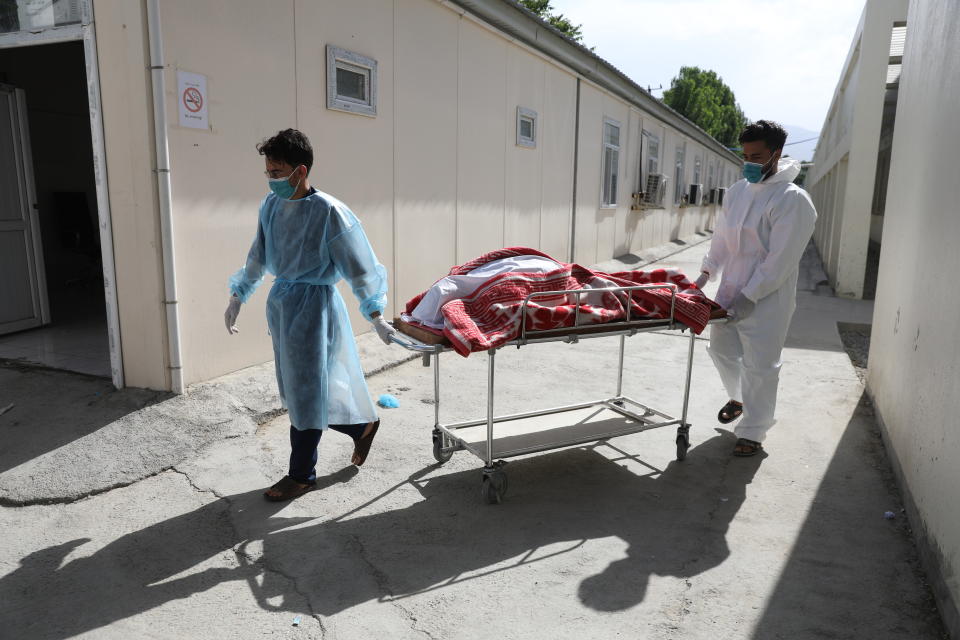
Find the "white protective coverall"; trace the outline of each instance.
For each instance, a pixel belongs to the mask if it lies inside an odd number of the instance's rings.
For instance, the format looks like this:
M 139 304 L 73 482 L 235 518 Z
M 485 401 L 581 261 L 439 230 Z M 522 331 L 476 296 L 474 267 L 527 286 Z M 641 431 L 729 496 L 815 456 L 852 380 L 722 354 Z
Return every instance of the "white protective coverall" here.
M 717 220 L 710 248 L 702 263 L 702 271 L 708 273 L 712 281 L 722 275 L 715 300 L 727 309 L 740 292 L 755 304 L 754 310 L 742 320 L 728 324 L 712 325 L 709 350 L 730 399 L 743 402 L 743 413 L 734 431 L 738 437 L 761 442 L 773 424 L 781 363 L 780 356 L 796 305 L 796 293 L 800 259 L 812 235 L 817 215 L 808 193 L 792 183 L 801 170 L 799 162 L 791 158 L 781 158 L 777 173 L 758 183 L 751 183 L 743 178 L 728 189 Z

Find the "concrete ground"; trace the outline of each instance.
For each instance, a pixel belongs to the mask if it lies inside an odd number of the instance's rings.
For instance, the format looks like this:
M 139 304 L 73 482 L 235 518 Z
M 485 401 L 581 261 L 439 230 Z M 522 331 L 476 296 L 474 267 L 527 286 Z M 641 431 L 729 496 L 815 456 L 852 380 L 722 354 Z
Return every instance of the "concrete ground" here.
M 352 444 L 337 432 L 325 434 L 320 451 L 321 489 L 282 506 L 262 500 L 261 490 L 284 474 L 289 424 L 278 408 L 270 366 L 253 368 L 195 388 L 176 399 L 135 390 L 111 391 L 103 380 L 20 366 L 0 366 L 0 406 L 16 405 L 0 418 L 0 636 L 15 638 L 528 638 L 945 638 L 926 586 L 869 404 L 839 337 L 836 322 L 869 323 L 871 304 L 825 296 L 815 255 L 808 255 L 782 374 L 778 419 L 761 457 L 732 458 L 733 438 L 714 418 L 726 398 L 700 338 L 696 344 L 690 412 L 692 447 L 685 462 L 676 462 L 673 428 L 512 460 L 506 468 L 510 487 L 503 504 L 492 506 L 480 499 L 480 461 L 462 451 L 444 465 L 434 464 L 429 445 L 434 410 L 431 372 L 417 360 L 387 367 L 406 352 L 361 339 L 371 394 L 393 393 L 401 407 L 382 411 L 383 425 L 368 462 L 360 471 L 348 463 Z M 572 344 L 536 345 L 498 352 L 497 413 L 606 397 L 615 390 L 617 340 L 601 339 Z M 680 411 L 687 334 L 638 335 L 627 342 L 625 393 L 666 412 Z M 442 356 L 441 419 L 480 417 L 485 409 L 486 355 L 463 357 Z M 707 244 L 684 245 L 663 261 L 695 273 Z

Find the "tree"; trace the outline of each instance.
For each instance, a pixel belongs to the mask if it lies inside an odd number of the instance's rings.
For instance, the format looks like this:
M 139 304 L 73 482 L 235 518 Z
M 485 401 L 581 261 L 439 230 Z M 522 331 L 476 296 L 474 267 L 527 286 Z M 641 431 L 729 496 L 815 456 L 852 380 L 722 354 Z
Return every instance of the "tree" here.
M 805 187 L 805 184 L 809 168 L 811 165 L 809 161 L 801 161 L 801 169 L 797 177 L 793 183 L 801 187 Z
M 582 25 L 574 25 L 569 19 L 562 15 L 554 12 L 549 0 L 519 0 L 520 4 L 528 9 L 570 38 L 575 41 L 582 44 L 583 40 L 582 31 Z
M 715 72 L 701 69 L 697 67 L 682 67 L 678 76 L 671 81 L 671 87 L 663 93 L 663 102 L 692 121 L 728 148 L 738 146 L 738 136 L 748 122 L 735 99 L 734 93 Z

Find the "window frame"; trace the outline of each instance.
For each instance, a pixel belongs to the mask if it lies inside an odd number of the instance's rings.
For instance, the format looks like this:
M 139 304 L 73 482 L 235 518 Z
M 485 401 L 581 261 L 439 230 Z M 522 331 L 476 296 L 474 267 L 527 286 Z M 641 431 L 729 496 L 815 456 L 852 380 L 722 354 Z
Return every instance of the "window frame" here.
M 619 205 L 618 193 L 620 189 L 619 178 L 620 173 L 619 158 L 622 147 L 621 142 L 622 126 L 620 122 L 608 117 L 604 117 L 601 132 L 601 174 L 600 209 L 616 209 Z M 607 126 L 615 127 L 617 131 L 617 144 L 607 143 Z M 607 155 L 608 149 L 615 159 L 613 168 L 608 177 L 608 166 Z M 606 198 L 608 185 L 609 183 L 611 199 Z
M 518 106 L 516 116 L 516 145 L 523 148 L 535 149 L 537 145 L 537 129 L 538 131 L 537 121 L 538 115 L 536 111 L 524 107 Z M 525 120 L 529 120 L 531 123 L 532 136 L 528 137 L 522 135 L 521 128 L 521 123 Z
M 326 49 L 327 63 L 327 105 L 328 109 L 372 117 L 377 117 L 377 61 L 373 59 L 334 45 L 327 45 Z M 355 98 L 338 93 L 337 74 L 338 69 L 364 75 L 367 80 L 367 100 L 361 102 Z
M 641 191 L 645 188 L 651 174 L 661 175 L 660 170 L 660 157 L 661 141 L 660 136 L 644 128 L 641 135 L 646 139 L 645 149 L 641 172 Z M 655 144 L 657 151 L 655 157 L 650 154 L 651 144 Z M 651 171 L 651 160 L 655 163 L 656 169 Z
M 675 188 L 674 203 L 676 205 L 682 204 L 683 196 L 685 195 L 686 169 L 685 163 L 686 153 L 686 140 L 677 143 L 675 150 L 674 167 L 674 178 L 676 182 Z

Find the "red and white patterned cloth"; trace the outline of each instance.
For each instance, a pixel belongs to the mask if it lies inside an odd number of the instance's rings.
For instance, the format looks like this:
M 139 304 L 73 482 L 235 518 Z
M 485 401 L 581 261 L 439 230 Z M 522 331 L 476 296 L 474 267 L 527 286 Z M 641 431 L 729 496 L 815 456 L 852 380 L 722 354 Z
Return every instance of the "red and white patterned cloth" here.
M 545 273 L 508 272 L 494 275 L 466 296 L 451 300 L 441 307 L 444 327 L 442 331 L 456 351 L 465 357 L 471 353 L 498 347 L 519 336 L 524 299 L 531 293 L 570 290 L 589 290 L 580 297 L 578 325 L 600 324 L 626 318 L 626 296 L 602 291 L 612 287 L 669 283 L 678 287 L 675 303 L 675 318 L 699 335 L 709 321 L 712 310 L 720 306 L 707 298 L 680 270 L 666 269 L 609 273 L 589 270 L 579 265 L 558 262 L 561 268 Z M 574 326 L 577 303 L 576 294 L 534 298 L 527 304 L 526 325 L 528 331 Z M 653 289 L 632 292 L 629 318 L 634 319 L 665 319 L 670 317 L 671 293 L 670 289 Z M 522 247 L 512 247 L 491 252 L 451 269 L 449 276 L 463 275 L 495 260 L 526 255 L 554 259 L 538 250 Z M 424 292 L 407 302 L 404 320 L 434 333 L 441 332 L 410 320 L 409 316 L 428 292 Z

